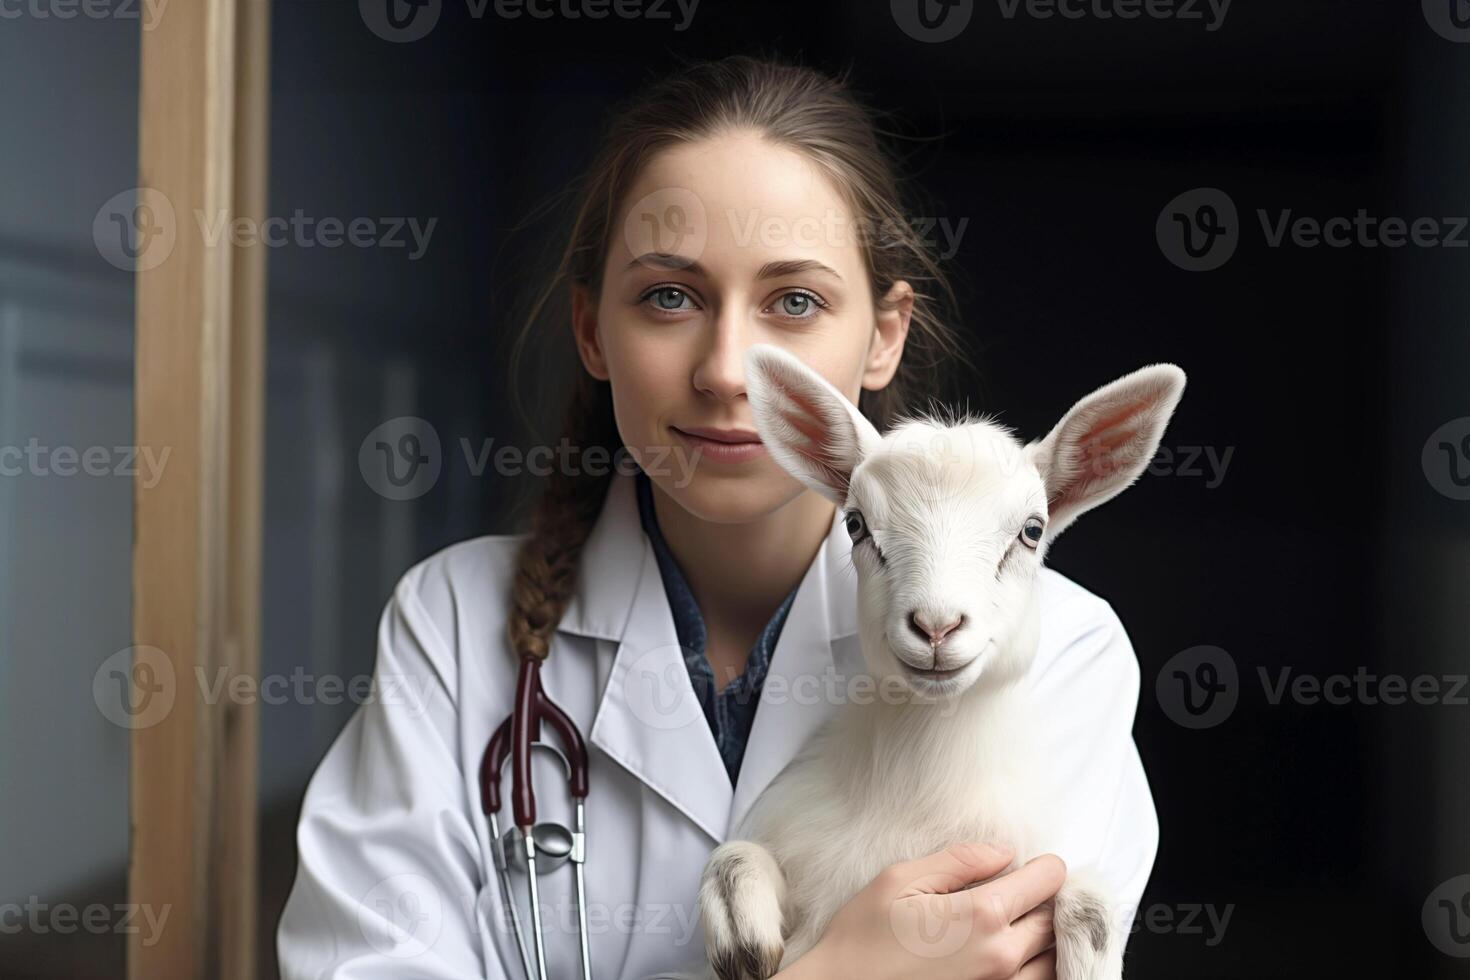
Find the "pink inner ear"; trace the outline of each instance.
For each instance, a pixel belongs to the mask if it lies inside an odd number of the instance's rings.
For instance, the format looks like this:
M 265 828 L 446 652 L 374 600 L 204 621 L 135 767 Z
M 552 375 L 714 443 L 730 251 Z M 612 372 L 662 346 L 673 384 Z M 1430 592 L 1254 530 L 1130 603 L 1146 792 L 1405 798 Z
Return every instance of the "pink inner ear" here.
M 803 457 L 818 471 L 819 478 L 830 486 L 841 489 L 847 487 L 847 476 L 839 467 L 831 430 L 821 421 L 822 415 L 816 403 L 808 398 L 804 397 L 791 387 L 782 384 L 782 391 L 795 408 L 781 410 L 782 418 L 809 441 L 806 446 L 790 445 L 790 449 Z
M 1076 455 L 1071 463 L 1072 477 L 1050 497 L 1050 506 L 1065 498 L 1079 498 L 1087 496 L 1095 483 L 1107 479 L 1132 460 L 1125 459 L 1129 447 L 1137 445 L 1143 433 L 1140 423 L 1146 415 L 1146 405 L 1134 402 L 1122 405 L 1110 412 L 1092 419 L 1086 429 L 1075 437 Z
M 1140 406 L 1128 405 L 1111 414 L 1098 419 L 1079 440 L 1086 458 L 1096 460 L 1104 457 L 1115 458 L 1130 446 L 1136 444 L 1141 434 L 1139 426 Z

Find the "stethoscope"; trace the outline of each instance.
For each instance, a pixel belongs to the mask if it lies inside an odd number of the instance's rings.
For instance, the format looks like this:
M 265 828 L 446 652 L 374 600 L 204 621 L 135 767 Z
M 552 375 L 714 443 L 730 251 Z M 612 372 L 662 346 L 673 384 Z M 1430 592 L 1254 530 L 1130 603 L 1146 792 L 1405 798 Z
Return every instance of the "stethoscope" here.
M 522 657 L 512 713 L 497 729 L 487 746 L 480 767 L 482 810 L 489 819 L 492 856 L 504 904 L 508 911 L 527 980 L 548 980 L 537 874 L 549 873 L 570 860 L 574 869 L 583 980 L 591 980 L 584 867 L 586 859 L 585 801 L 588 794 L 587 752 L 583 738 L 572 719 L 545 694 L 540 681 L 540 660 L 534 657 Z M 531 753 L 536 747 L 552 753 L 563 763 L 575 808 L 575 832 L 555 822 L 536 823 L 536 804 L 531 772 Z M 508 849 L 527 870 L 534 941 L 534 961 L 527 943 L 512 889 Z M 506 761 L 512 761 L 512 807 L 515 824 L 502 838 L 499 823 L 502 771 Z M 557 732 L 566 754 L 539 739 L 543 720 Z

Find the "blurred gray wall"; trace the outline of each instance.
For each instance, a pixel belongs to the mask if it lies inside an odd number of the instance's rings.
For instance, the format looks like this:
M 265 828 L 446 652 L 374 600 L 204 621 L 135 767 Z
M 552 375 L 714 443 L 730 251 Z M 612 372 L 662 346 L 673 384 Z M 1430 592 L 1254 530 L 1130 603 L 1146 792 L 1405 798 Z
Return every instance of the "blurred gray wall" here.
M 0 497 L 0 759 L 0 927 L 0 976 L 72 977 L 121 975 L 125 941 L 113 906 L 124 900 L 128 836 L 128 730 L 109 720 L 94 697 L 93 680 L 110 656 L 129 647 L 132 483 L 127 459 L 132 439 L 133 351 L 133 276 L 106 262 L 93 242 L 94 219 L 107 201 L 137 185 L 137 69 L 140 23 L 135 19 L 39 16 L 18 5 L 19 15 L 0 20 L 0 154 L 5 178 L 0 184 Z M 58 905 L 86 906 L 107 905 L 106 929 L 66 931 L 66 920 L 51 918 Z M 68 452 L 93 450 L 90 476 Z

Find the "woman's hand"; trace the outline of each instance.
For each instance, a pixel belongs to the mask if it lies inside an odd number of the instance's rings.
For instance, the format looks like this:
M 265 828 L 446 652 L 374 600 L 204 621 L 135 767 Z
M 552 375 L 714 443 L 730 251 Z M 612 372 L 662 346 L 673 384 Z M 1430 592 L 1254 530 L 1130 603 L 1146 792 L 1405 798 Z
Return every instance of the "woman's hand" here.
M 851 980 L 906 980 L 919 976 L 932 980 L 1056 980 L 1051 909 L 1042 905 L 1052 899 L 1066 878 L 1065 864 L 1055 855 L 1042 855 L 1004 876 L 987 881 L 1007 867 L 1014 852 L 988 844 L 960 843 L 920 859 L 889 866 L 835 914 L 815 948 L 778 975 L 783 980 Z

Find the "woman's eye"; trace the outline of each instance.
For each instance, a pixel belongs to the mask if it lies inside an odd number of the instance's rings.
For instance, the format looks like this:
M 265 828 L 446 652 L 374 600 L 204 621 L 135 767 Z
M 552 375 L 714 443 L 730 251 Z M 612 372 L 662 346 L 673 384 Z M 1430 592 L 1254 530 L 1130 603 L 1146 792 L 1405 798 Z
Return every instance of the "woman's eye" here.
M 644 295 L 644 302 L 651 302 L 656 309 L 667 312 L 672 312 L 692 308 L 692 301 L 688 307 L 684 304 L 690 301 L 688 294 L 684 290 L 674 287 L 659 287 Z
M 860 541 L 867 535 L 867 527 L 863 515 L 857 511 L 849 511 L 845 518 L 845 526 L 854 544 Z
M 1023 526 L 1020 536 L 1021 541 L 1028 547 L 1033 549 L 1037 547 L 1043 535 L 1044 525 L 1040 518 L 1032 517 L 1027 519 Z
M 825 308 L 826 304 L 813 294 L 803 291 L 792 291 L 784 294 L 780 297 L 776 306 L 781 315 L 794 319 L 807 319 L 815 316 L 818 309 Z

